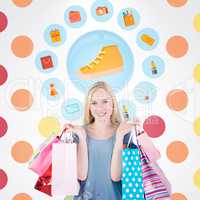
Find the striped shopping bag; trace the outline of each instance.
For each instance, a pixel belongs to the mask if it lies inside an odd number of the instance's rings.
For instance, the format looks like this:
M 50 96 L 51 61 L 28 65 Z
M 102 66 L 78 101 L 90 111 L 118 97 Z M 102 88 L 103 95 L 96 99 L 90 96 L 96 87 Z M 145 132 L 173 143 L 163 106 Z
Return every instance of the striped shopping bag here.
M 145 193 L 145 196 L 146 200 L 160 200 L 168 198 L 170 198 L 170 195 L 166 186 L 159 175 L 154 168 L 152 163 L 149 160 L 147 156 L 141 146 L 139 146 L 141 163 L 142 167 L 143 180 L 143 184 Z

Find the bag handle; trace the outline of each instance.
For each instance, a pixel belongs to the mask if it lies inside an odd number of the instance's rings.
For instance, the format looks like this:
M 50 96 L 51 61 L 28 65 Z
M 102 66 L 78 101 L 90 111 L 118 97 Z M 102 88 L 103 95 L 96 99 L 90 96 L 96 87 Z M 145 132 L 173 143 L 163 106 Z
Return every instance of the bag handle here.
M 138 137 L 137 128 L 135 124 L 134 127 L 134 132 L 132 127 L 130 138 L 129 136 L 129 138 L 127 146 L 128 148 L 132 140 L 134 143 L 133 139 L 135 136 L 136 140 L 136 145 L 138 146 L 139 145 L 138 142 L 137 135 Z
M 137 146 L 139 146 L 140 145 L 138 140 L 138 136 L 139 136 L 144 133 L 144 130 L 140 131 L 137 130 L 137 125 L 134 125 L 134 132 L 132 127 L 130 138 L 129 136 L 129 140 L 127 146 L 128 148 L 129 146 L 131 141 L 135 142 L 133 140 L 134 136 L 135 137 L 135 141 Z
M 63 135 L 67 130 L 67 128 L 64 128 L 62 131 L 61 135 L 57 136 L 58 139 L 61 139 Z
M 70 133 L 66 135 L 66 139 L 62 141 L 65 141 L 67 143 L 79 143 L 79 137 L 77 136 L 78 135 L 73 132 L 68 132 Z M 61 142 L 63 134 L 68 130 L 68 128 L 64 128 L 60 136 L 57 136 L 57 137 Z

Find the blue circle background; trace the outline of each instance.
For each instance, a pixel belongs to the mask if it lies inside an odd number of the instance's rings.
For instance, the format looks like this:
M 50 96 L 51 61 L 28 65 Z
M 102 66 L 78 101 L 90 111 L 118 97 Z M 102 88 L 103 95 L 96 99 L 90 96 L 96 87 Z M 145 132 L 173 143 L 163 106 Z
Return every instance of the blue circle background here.
M 84 25 L 87 19 L 87 16 L 85 10 L 80 6 L 75 6 L 75 5 L 70 7 L 65 11 L 64 16 L 64 20 L 68 26 L 72 27 L 73 28 L 79 28 Z M 70 11 L 79 11 L 81 16 L 81 20 L 80 21 L 75 23 L 71 23 L 68 18 L 68 15 Z
M 95 20 L 103 22 L 108 20 L 112 17 L 113 13 L 113 7 L 111 3 L 109 1 L 105 0 L 98 0 L 94 2 L 91 8 L 91 13 Z M 108 14 L 100 16 L 97 16 L 96 13 L 96 8 L 100 6 L 106 6 L 108 9 Z
M 165 69 L 165 64 L 164 62 L 160 57 L 152 55 L 152 56 L 147 57 L 144 61 L 143 64 L 143 70 L 144 74 L 151 78 L 157 78 L 159 77 L 164 73 Z M 150 68 L 150 63 L 152 60 L 156 63 L 157 67 L 158 74 L 157 72 L 157 74 L 152 74 L 151 67 Z
M 138 45 L 138 46 L 144 50 L 151 50 L 153 49 L 158 45 L 159 41 L 159 37 L 158 33 L 154 30 L 150 28 L 146 28 L 142 30 L 137 34 L 137 36 L 136 41 Z M 141 35 L 144 35 L 142 34 L 146 34 L 154 38 L 155 40 L 155 42 L 152 46 L 148 45 L 140 39 Z
M 140 22 L 140 16 L 137 10 L 136 10 L 132 8 L 126 8 L 122 9 L 119 13 L 117 18 L 119 26 L 123 29 L 127 30 L 131 30 L 137 27 Z M 125 26 L 123 18 L 123 12 L 126 12 L 127 10 L 132 12 L 133 16 L 134 16 L 135 24 L 130 26 Z
M 155 99 L 157 95 L 157 89 L 152 83 L 145 81 L 138 83 L 135 87 L 133 91 L 134 96 L 136 100 L 140 103 L 145 104 L 152 103 Z M 149 99 L 147 100 L 144 99 L 145 96 L 149 96 Z
M 63 85 L 62 81 L 56 78 L 52 78 L 47 80 L 43 83 L 42 90 L 42 94 L 49 100 L 54 101 L 59 100 L 63 95 L 64 97 L 65 90 L 64 83 Z M 56 91 L 59 93 L 55 96 L 52 96 L 49 94 L 50 88 L 49 86 L 51 82 L 52 83 L 55 85 Z
M 73 98 L 71 98 L 67 99 L 62 105 L 61 108 L 61 112 L 64 118 L 70 121 L 77 120 L 80 118 L 81 118 L 83 111 L 83 106 L 81 102 L 77 99 Z M 65 111 L 65 106 L 70 105 L 72 104 L 77 104 L 80 110 L 77 112 L 71 113 L 67 113 L 66 109 Z
M 74 84 L 80 91 L 85 93 L 94 82 L 99 81 L 105 81 L 113 88 L 114 92 L 120 91 L 128 82 L 131 78 L 133 74 L 134 64 L 133 56 L 130 48 L 128 44 L 119 36 L 114 33 L 100 30 L 101 31 L 95 31 L 87 33 L 79 38 L 72 46 L 69 51 L 67 62 L 67 68 L 68 74 L 70 79 Z M 123 71 L 115 74 L 101 76 L 97 78 L 88 80 L 83 80 L 78 76 L 78 72 L 81 67 L 86 65 L 92 61 L 95 58 L 102 48 L 104 46 L 110 45 L 111 44 L 115 44 L 119 47 L 124 63 Z
M 53 71 L 57 68 L 58 62 L 58 60 L 56 54 L 51 51 L 47 50 L 43 51 L 42 51 L 38 53 L 35 59 L 35 64 L 38 70 L 43 73 L 49 73 Z M 54 66 L 51 68 L 47 69 L 43 69 L 41 63 L 40 58 L 45 56 L 51 56 L 52 60 Z
M 44 38 L 48 45 L 55 47 L 58 46 L 62 45 L 66 40 L 66 32 L 63 26 L 62 26 L 58 24 L 53 24 L 49 26 L 48 26 L 45 31 L 44 34 Z M 55 29 L 58 29 L 60 32 L 61 37 L 61 41 L 59 42 L 57 42 L 53 43 L 50 37 L 50 31 Z

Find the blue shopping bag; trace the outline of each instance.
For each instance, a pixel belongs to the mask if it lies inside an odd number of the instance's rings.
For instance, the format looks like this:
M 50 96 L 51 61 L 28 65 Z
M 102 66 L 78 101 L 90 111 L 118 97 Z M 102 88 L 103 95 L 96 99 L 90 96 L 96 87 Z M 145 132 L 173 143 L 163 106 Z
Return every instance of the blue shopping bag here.
M 145 195 L 142 178 L 142 169 L 141 165 L 140 154 L 139 150 L 136 145 L 131 145 L 131 147 L 125 147 L 122 152 L 122 200 L 145 200 Z

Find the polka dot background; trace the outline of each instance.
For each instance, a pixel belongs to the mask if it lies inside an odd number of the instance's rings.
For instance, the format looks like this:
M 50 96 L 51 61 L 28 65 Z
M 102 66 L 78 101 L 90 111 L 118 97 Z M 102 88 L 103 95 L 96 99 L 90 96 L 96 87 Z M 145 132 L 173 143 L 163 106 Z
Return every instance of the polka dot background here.
M 72 98 L 76 98 L 84 105 L 84 95 L 69 78 L 67 60 L 70 48 L 83 34 L 90 31 L 105 30 L 118 34 L 129 46 L 133 54 L 134 62 L 132 78 L 127 84 L 130 91 L 123 89 L 117 93 L 122 103 L 126 100 L 131 101 L 136 107 L 134 114 L 140 118 L 144 129 L 161 153 L 161 158 L 158 163 L 165 173 L 172 186 L 172 200 L 198 200 L 200 196 L 200 163 L 198 158 L 200 153 L 199 145 L 200 141 L 200 108 L 199 104 L 200 98 L 200 60 L 199 55 L 200 25 L 200 3 L 196 0 L 166 0 L 160 1 L 152 0 L 150 5 L 146 0 L 134 1 L 123 0 L 123 6 L 120 1 L 101 1 L 108 2 L 108 9 L 95 10 L 94 1 L 77 0 L 75 5 L 73 0 L 66 0 L 54 1 L 13 0 L 9 1 L 1 1 L 0 14 L 0 55 L 4 55 L 0 60 L 0 191 L 0 198 L 7 200 L 31 200 L 35 199 L 46 200 L 52 199 L 33 188 L 38 176 L 28 169 L 28 163 L 37 147 L 53 133 L 58 134 L 62 129 L 62 125 L 70 120 L 63 116 L 62 111 L 74 113 L 73 123 L 82 124 L 82 118 L 74 112 L 81 111 L 75 102 L 69 107 L 62 108 L 63 103 Z M 42 93 L 42 87 L 47 80 L 53 80 L 58 78 L 64 85 L 62 98 L 55 98 L 60 90 L 54 82 L 49 82 L 46 86 L 46 91 L 53 98 L 47 98 Z M 137 97 L 133 91 L 142 81 L 149 84 L 137 89 Z M 56 24 L 58 28 L 50 29 L 47 34 L 44 30 Z M 76 8 L 80 8 L 81 12 L 70 12 L 70 8 Z M 161 71 L 162 67 L 156 58 L 163 61 L 165 70 Z M 154 85 L 156 89 L 156 93 L 151 90 L 148 85 Z M 41 69 L 39 71 L 35 61 L 37 57 Z M 133 10 L 138 12 L 139 20 L 134 16 Z M 60 31 L 64 32 L 67 37 L 63 37 Z M 143 64 L 146 59 L 145 71 Z M 83 46 L 79 51 L 85 51 Z M 66 200 L 73 199 L 69 196 Z M 106 20 L 97 20 L 101 18 Z M 148 71 L 148 75 L 144 72 Z

